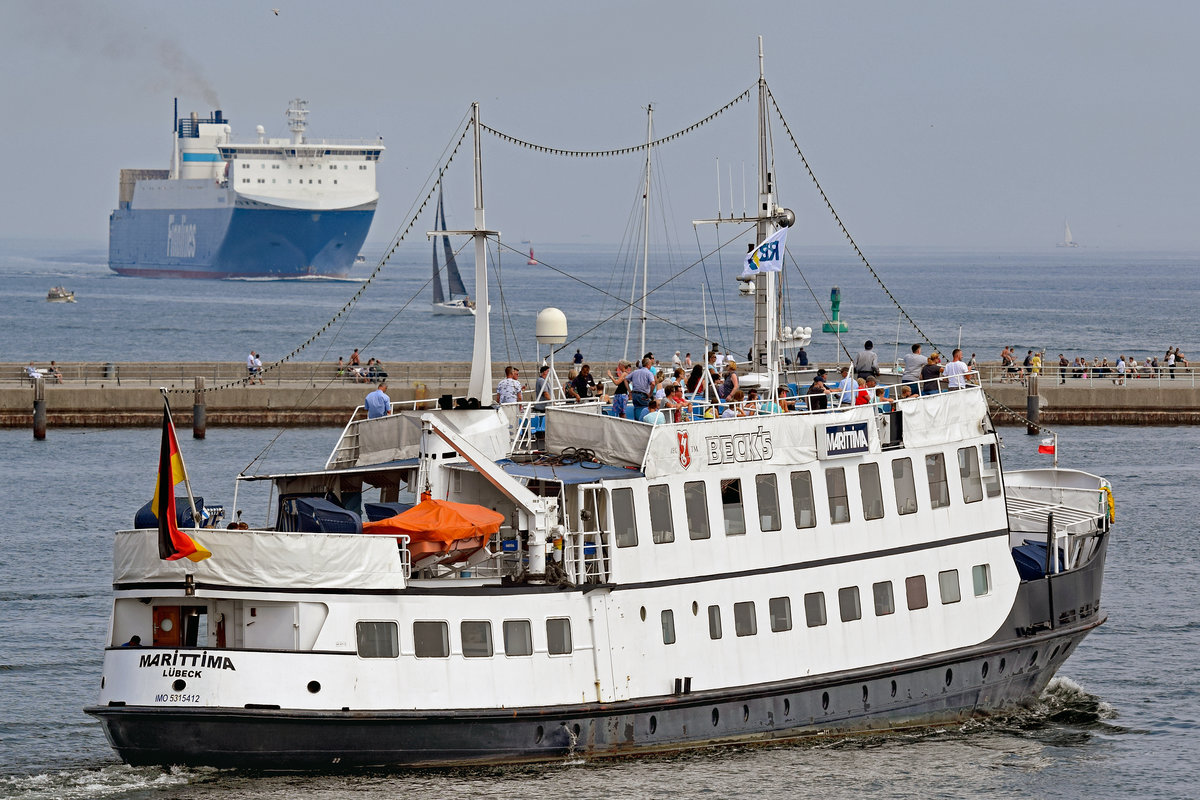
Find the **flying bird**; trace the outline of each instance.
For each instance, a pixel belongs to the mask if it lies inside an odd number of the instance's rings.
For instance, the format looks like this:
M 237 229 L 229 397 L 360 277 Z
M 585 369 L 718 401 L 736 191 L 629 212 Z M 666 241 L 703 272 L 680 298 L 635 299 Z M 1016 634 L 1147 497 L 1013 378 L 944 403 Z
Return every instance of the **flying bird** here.
M 274 15 L 278 16 L 279 14 L 279 9 L 277 8 L 273 8 L 272 10 L 274 14 Z

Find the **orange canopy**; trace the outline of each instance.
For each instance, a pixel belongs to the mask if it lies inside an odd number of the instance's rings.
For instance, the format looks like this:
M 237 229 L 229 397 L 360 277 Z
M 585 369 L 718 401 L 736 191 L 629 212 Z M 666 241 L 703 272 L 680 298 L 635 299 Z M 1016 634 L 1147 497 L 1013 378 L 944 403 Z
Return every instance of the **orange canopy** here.
M 407 534 L 412 542 L 435 541 L 449 543 L 481 536 L 488 537 L 498 532 L 505 517 L 498 512 L 477 505 L 432 499 L 423 499 L 419 504 L 408 510 L 389 518 L 374 522 L 363 522 L 363 533 L 397 536 Z

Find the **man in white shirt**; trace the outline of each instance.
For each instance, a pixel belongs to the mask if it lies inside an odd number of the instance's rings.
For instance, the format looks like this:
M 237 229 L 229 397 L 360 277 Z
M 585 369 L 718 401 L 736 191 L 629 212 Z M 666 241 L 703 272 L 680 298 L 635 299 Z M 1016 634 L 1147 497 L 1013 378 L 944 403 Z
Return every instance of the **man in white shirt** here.
M 967 365 L 962 360 L 962 351 L 956 347 L 952 354 L 952 361 L 943 368 L 942 376 L 948 379 L 948 386 L 950 390 L 962 389 L 966 388 L 966 375 L 969 371 Z
M 502 404 L 520 402 L 523 387 L 517 379 L 520 370 L 510 365 L 505 368 L 505 378 L 500 381 L 497 386 L 497 401 Z
M 248 355 L 246 361 L 248 376 L 248 384 L 254 384 L 257 380 L 257 383 L 262 384 L 261 371 L 261 362 L 258 358 L 257 353 L 251 350 Z
M 854 402 L 854 395 L 857 388 L 857 382 L 855 378 L 850 375 L 850 367 L 844 366 L 839 369 L 841 378 L 834 388 L 835 392 L 840 397 L 839 401 L 841 405 L 852 405 Z

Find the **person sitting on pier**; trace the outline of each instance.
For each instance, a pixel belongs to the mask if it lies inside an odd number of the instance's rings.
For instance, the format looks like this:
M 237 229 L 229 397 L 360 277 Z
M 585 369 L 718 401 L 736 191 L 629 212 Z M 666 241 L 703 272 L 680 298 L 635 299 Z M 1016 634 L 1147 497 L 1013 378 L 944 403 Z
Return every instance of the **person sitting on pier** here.
M 25 368 L 26 376 L 31 382 L 36 382 L 37 380 L 42 378 L 42 375 L 36 367 L 35 362 L 31 361 L 27 367 Z
M 387 388 L 386 380 L 379 384 L 378 388 L 371 392 L 367 395 L 364 402 L 368 415 L 368 419 L 378 418 L 392 414 L 392 404 L 390 398 L 386 392 Z
M 646 413 L 642 416 L 641 422 L 652 425 L 664 424 L 668 421 L 665 415 L 659 408 L 659 403 L 657 399 L 651 398 L 646 408 Z
M 511 365 L 505 367 L 504 373 L 505 377 L 498 383 L 496 392 L 497 402 L 503 404 L 520 402 L 523 387 L 517 379 L 520 371 L 515 367 Z
M 343 377 L 345 374 L 346 368 L 343 356 L 338 358 L 336 370 L 336 377 Z
M 50 363 L 46 377 L 59 384 L 63 383 L 63 376 L 56 363 L 53 359 Z

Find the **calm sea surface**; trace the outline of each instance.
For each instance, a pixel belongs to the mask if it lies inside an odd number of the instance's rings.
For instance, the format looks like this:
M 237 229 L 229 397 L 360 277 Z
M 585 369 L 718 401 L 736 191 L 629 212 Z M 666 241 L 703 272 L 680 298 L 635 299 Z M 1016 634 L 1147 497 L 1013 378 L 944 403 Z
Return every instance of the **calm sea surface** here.
M 610 763 L 582 761 L 512 769 L 265 775 L 235 771 L 135 769 L 119 765 L 99 728 L 80 708 L 96 699 L 110 600 L 112 531 L 126 526 L 153 491 L 159 434 L 149 429 L 51 429 L 45 442 L 34 442 L 29 430 L 0 430 L 0 798 L 276 798 L 508 796 L 542 798 L 570 796 L 859 797 L 1195 797 L 1200 743 L 1200 605 L 1194 600 L 1200 569 L 1193 503 L 1200 475 L 1200 428 L 1067 428 L 1060 429 L 1060 463 L 1106 475 L 1116 487 L 1118 518 L 1111 543 L 1103 600 L 1109 622 L 1087 638 L 1034 709 L 1008 718 L 912 734 L 834 739 L 800 745 L 731 749 Z M 0 244 L 0 360 L 240 359 L 251 345 L 268 358 L 292 349 L 339 307 L 356 287 L 348 284 L 154 281 L 108 276 L 99 250 L 50 254 Z M 1030 255 L 886 254 L 902 298 L 939 343 L 953 340 L 961 323 L 965 346 L 993 356 L 1002 343 L 1092 354 L 1160 352 L 1169 344 L 1200 354 L 1194 256 L 1076 252 Z M 424 296 L 384 329 L 383 325 L 426 278 L 427 262 L 414 252 L 411 266 L 382 277 L 329 352 L 344 354 L 384 330 L 369 350 L 383 359 L 460 357 L 461 322 L 430 317 Z M 270 444 L 261 470 L 322 464 L 338 433 L 328 428 L 278 430 L 211 428 L 205 441 L 181 440 L 195 488 L 209 502 L 231 503 L 234 475 Z M 894 342 L 896 319 L 846 259 L 812 253 L 814 290 L 823 295 L 838 280 L 854 336 Z M 601 313 L 560 275 L 539 283 L 512 257 L 504 300 L 523 309 L 514 324 L 528 358 L 533 312 L 552 301 L 567 310 L 574 332 Z M 613 275 L 612 259 L 579 247 L 538 253 L 554 264 L 574 259 L 580 274 L 601 285 Z M 1007 469 L 1047 464 L 1023 429 L 1006 428 L 1004 458 Z M 617 357 L 623 343 L 624 323 L 613 336 L 587 338 L 578 345 L 592 358 Z M 46 305 L 44 291 L 58 282 L 79 292 L 79 304 Z M 666 328 L 648 339 L 655 352 L 675 349 Z M 747 312 L 746 302 L 729 297 L 729 320 Z M 265 497 L 243 496 L 241 506 L 265 509 Z M 799 323 L 819 321 L 810 299 Z M 506 357 L 497 323 L 496 358 Z M 659 312 L 677 316 L 664 299 Z

